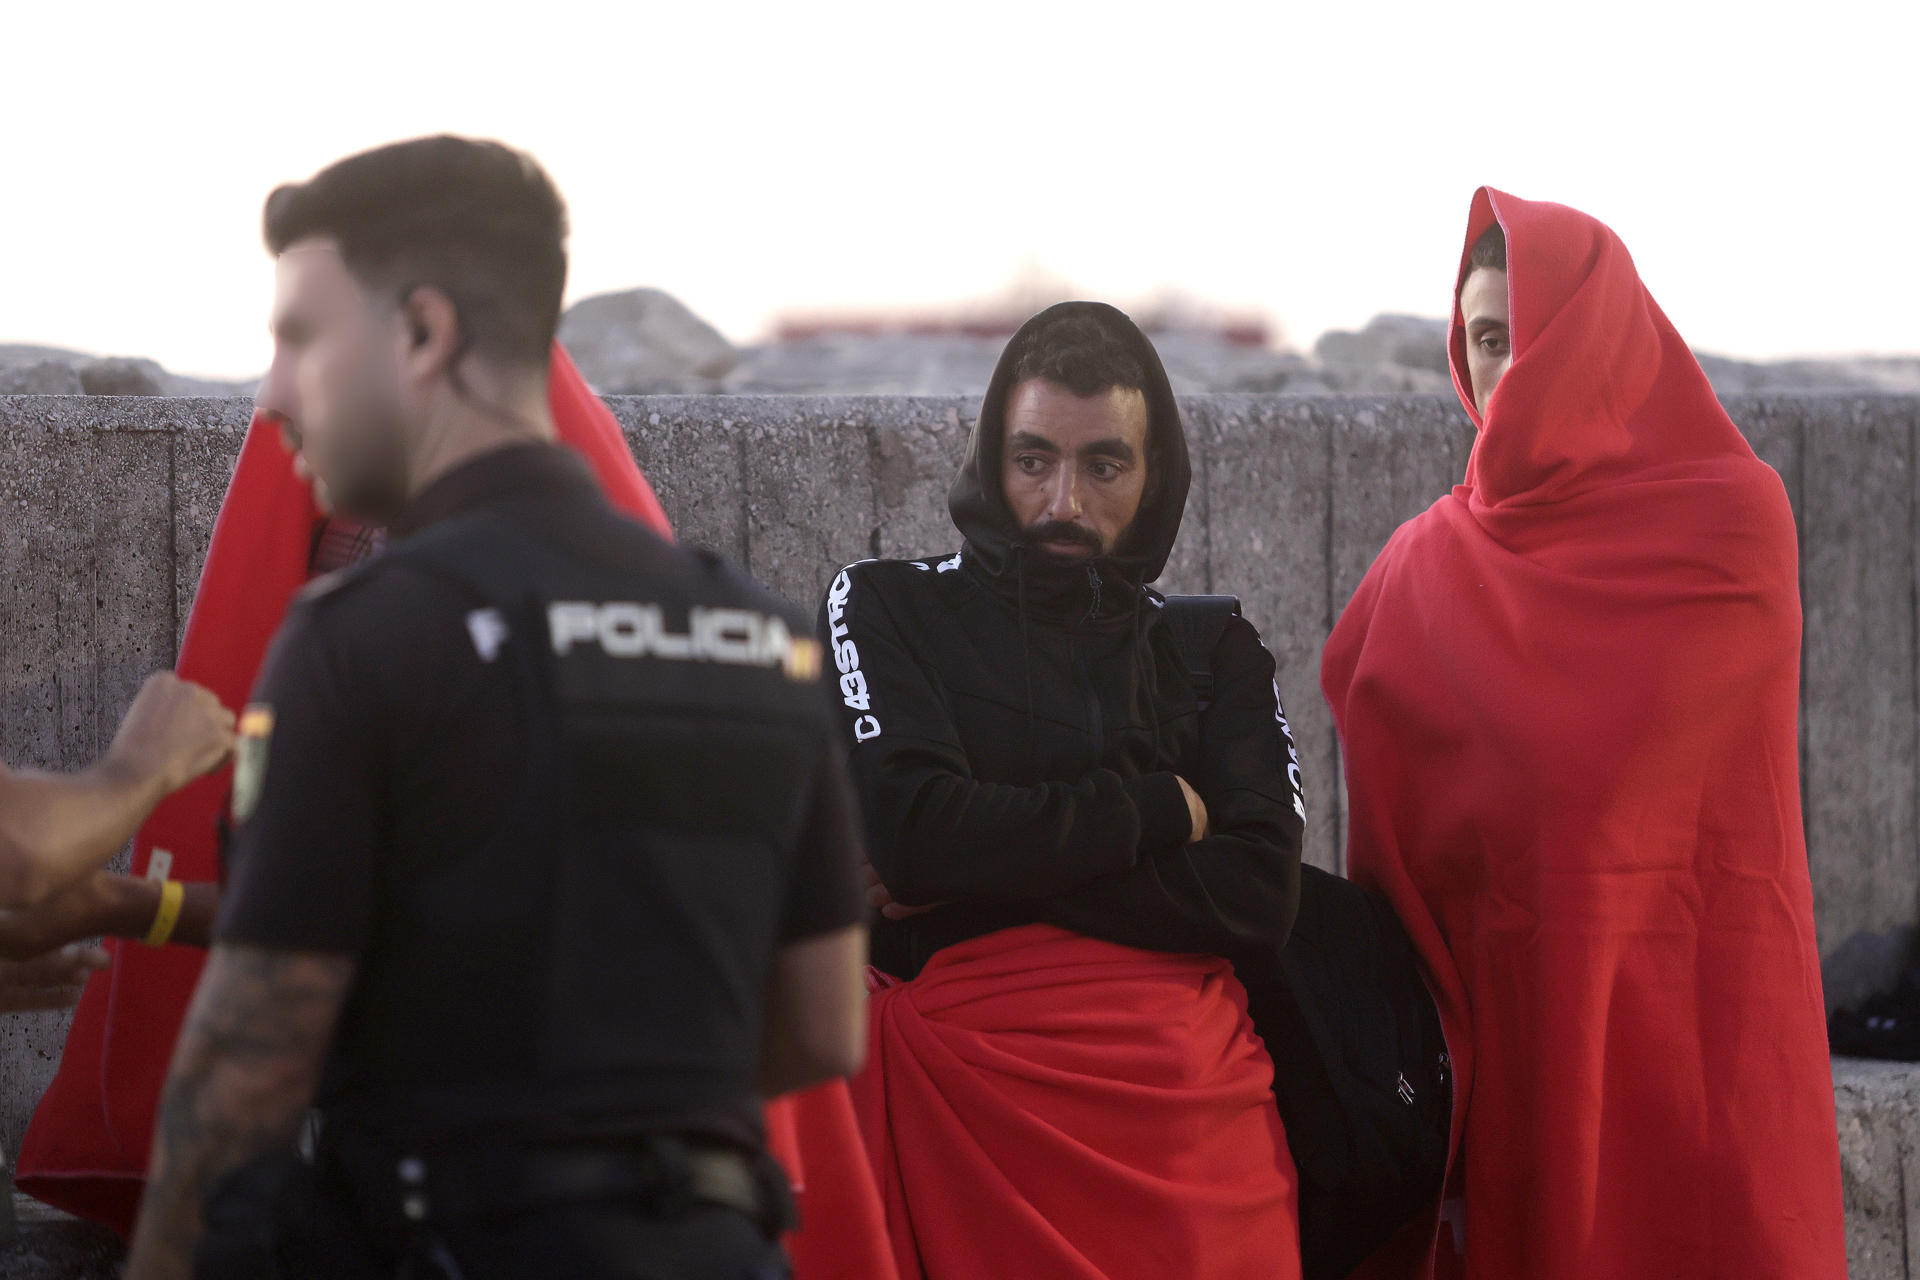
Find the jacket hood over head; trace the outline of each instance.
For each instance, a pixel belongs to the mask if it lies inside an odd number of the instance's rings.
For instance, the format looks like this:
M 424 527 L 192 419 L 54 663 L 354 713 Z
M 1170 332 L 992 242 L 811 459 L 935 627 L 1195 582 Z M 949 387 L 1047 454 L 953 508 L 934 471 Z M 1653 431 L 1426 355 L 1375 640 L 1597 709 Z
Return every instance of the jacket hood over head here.
M 1031 551 L 1005 499 L 1001 478 L 1007 402 L 1015 385 L 1020 353 L 1034 330 L 1070 314 L 1091 316 L 1132 348 L 1145 375 L 1144 393 L 1149 411 L 1147 487 L 1140 510 L 1115 554 L 1095 559 L 1102 578 L 1139 587 L 1159 578 L 1178 534 L 1191 481 L 1190 461 L 1183 425 L 1164 367 L 1149 339 L 1122 311 L 1101 302 L 1073 301 L 1050 306 L 1027 321 L 1008 343 L 992 376 L 961 468 L 949 491 L 949 511 L 979 568 L 992 578 L 1020 571 L 1030 580 L 1067 574 L 1084 580 L 1083 565 L 1063 565 Z

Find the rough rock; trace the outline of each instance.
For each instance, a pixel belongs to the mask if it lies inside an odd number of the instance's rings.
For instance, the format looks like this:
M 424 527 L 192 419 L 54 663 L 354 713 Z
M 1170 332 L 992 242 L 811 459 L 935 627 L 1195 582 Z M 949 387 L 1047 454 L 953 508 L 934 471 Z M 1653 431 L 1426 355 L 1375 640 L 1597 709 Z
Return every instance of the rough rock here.
M 194 378 L 170 373 L 153 360 L 135 357 L 100 357 L 67 349 L 26 344 L 0 344 L 0 394 L 66 394 L 219 397 L 253 396 L 258 381 Z
M 1709 354 L 1697 354 L 1697 358 L 1719 395 L 1788 390 L 1797 391 L 1884 391 L 1912 393 L 1920 390 L 1920 357 L 1868 357 L 1852 359 L 1792 360 L 1762 363 L 1737 360 Z
M 0 363 L 0 395 L 73 395 L 86 394 L 81 376 L 71 364 L 56 359 L 43 359 L 34 362 L 8 366 Z
M 1383 314 L 1373 317 L 1360 332 L 1330 331 L 1320 337 L 1313 348 L 1316 358 L 1325 365 L 1387 367 L 1428 372 L 1445 381 L 1449 376 L 1446 347 L 1448 321 L 1397 314 Z
M 156 361 L 127 357 L 111 357 L 87 361 L 76 370 L 87 395 L 121 395 L 152 396 L 168 394 L 166 372 Z
M 1205 332 L 1173 331 L 1150 334 L 1177 394 L 1214 391 L 1265 392 L 1319 389 L 1314 382 L 1315 371 L 1310 361 L 1299 353 L 1227 343 Z
M 848 334 L 804 338 L 747 348 L 738 367 L 725 379 L 724 391 L 739 394 L 818 394 L 979 395 L 984 391 L 1005 341 L 964 335 Z
M 739 354 L 727 339 L 674 297 L 658 289 L 642 288 L 598 295 L 577 301 L 562 317 L 558 337 L 591 385 L 604 394 L 698 393 L 717 389 L 717 383 L 739 363 Z

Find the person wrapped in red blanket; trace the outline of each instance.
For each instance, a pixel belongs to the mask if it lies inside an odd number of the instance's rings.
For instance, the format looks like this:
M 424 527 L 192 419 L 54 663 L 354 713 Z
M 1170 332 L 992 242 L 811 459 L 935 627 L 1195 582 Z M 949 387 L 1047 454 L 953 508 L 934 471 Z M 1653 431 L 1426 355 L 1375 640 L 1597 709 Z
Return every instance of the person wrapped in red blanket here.
M 144 1182 L 155 1107 L 175 1037 L 205 955 L 194 947 L 146 947 L 110 940 L 115 963 L 87 986 L 53 1085 L 38 1106 L 21 1152 L 20 1188 L 49 1203 L 129 1234 Z M 249 428 L 219 515 L 182 646 L 179 669 L 213 689 L 230 708 L 244 704 L 270 640 L 295 591 L 313 576 L 350 565 L 379 549 L 383 531 L 321 514 L 271 421 L 257 417 Z M 874 1186 L 861 1148 L 845 1083 L 834 1083 L 768 1105 L 769 1145 L 791 1172 L 805 1208 L 805 1226 L 788 1242 L 799 1277 L 890 1280 L 892 1272 Z M 135 840 L 134 876 L 115 878 L 53 906 L 54 927 L 67 935 L 146 934 L 152 906 L 127 930 L 114 927 L 118 915 L 159 893 L 145 875 L 160 850 L 171 877 L 191 883 L 174 940 L 204 946 L 213 915 L 218 858 L 216 829 L 231 782 L 216 775 L 163 803 Z M 610 412 L 557 343 L 550 363 L 548 401 L 558 438 L 583 456 L 612 504 L 669 538 L 672 530 L 663 508 L 636 464 Z
M 1749 448 L 1611 230 L 1578 211 L 1483 189 L 1473 198 L 1450 337 L 1454 381 L 1479 432 L 1464 483 L 1393 534 L 1340 619 L 1324 652 L 1323 683 L 1345 751 L 1352 874 L 1390 897 L 1428 965 L 1456 1061 L 1456 1211 L 1409 1232 L 1361 1272 L 1371 1277 L 1460 1273 L 1487 1280 L 1638 1280 L 1650 1276 L 1838 1280 L 1845 1272 L 1837 1145 L 1798 782 L 1796 726 L 1800 621 L 1795 530 L 1783 483 Z
M 1271 659 L 1250 623 L 1234 618 L 1213 655 L 1214 697 L 1203 713 L 1152 591 L 1180 525 L 1190 473 L 1179 413 L 1152 343 L 1120 312 L 1097 303 L 1066 303 L 1038 315 L 1016 334 L 996 369 L 950 503 L 965 546 L 951 558 L 860 563 L 839 574 L 818 623 L 833 659 L 883 916 L 875 929 L 868 1065 L 854 1089 L 903 1278 L 1021 1280 L 1250 1280 L 1300 1275 L 1293 1166 L 1271 1092 L 1272 1062 L 1252 1030 L 1235 965 L 1270 965 L 1296 910 L 1302 815 Z

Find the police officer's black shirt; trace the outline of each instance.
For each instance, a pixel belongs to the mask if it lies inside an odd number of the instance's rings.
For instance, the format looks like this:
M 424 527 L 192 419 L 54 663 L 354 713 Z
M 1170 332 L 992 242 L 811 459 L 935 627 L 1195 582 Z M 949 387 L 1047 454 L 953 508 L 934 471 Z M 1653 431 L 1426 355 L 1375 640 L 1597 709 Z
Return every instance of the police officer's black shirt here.
M 454 584 L 390 554 L 312 585 L 294 604 L 266 659 L 247 718 L 235 788 L 235 826 L 216 941 L 351 956 L 361 961 L 319 1099 L 324 1108 L 381 1085 L 354 1057 L 355 1012 L 390 975 L 379 971 L 380 938 L 406 926 L 395 903 L 395 886 L 432 867 L 452 866 L 507 825 L 521 770 L 525 715 L 508 663 L 483 661 L 469 620 L 475 603 Z M 481 508 L 506 513 L 532 531 L 590 532 L 612 515 L 582 461 L 559 446 L 531 445 L 502 449 L 455 469 L 418 495 L 390 529 L 396 543 L 441 521 Z M 732 895 L 773 895 L 780 945 L 848 927 L 861 919 L 858 840 L 839 750 L 831 741 L 823 700 L 818 743 L 805 767 L 813 772 L 812 799 L 782 882 L 730 884 Z M 661 991 L 651 1034 L 674 1071 L 698 1073 L 706 1066 L 735 1080 L 753 1064 L 701 1061 L 698 1046 L 726 1041 L 687 1023 L 700 1015 L 671 994 L 695 975 L 673 971 L 671 958 L 620 979 Z M 409 1047 L 414 1064 L 440 1062 L 451 1077 L 499 1057 L 497 1045 L 533 1031 L 488 1019 L 493 993 L 479 985 L 443 995 L 463 1008 L 471 1042 Z M 740 1116 L 676 1115 L 642 1116 L 643 1128 L 720 1126 L 738 1131 Z M 674 925 L 634 900 L 630 925 L 643 938 Z M 687 777 L 687 787 L 726 787 L 740 779 Z

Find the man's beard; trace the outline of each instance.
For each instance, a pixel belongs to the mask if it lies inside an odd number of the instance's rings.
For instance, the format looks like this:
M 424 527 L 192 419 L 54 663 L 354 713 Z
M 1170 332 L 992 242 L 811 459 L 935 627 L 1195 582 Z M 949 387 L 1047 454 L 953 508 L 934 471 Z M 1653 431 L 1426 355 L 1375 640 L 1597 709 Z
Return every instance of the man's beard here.
M 1023 531 L 1024 542 L 1045 555 L 1052 555 L 1046 545 L 1050 543 L 1067 544 L 1085 548 L 1095 557 L 1108 553 L 1098 535 L 1083 526 L 1056 520 L 1042 520 Z M 1058 559 L 1072 559 L 1058 555 Z

